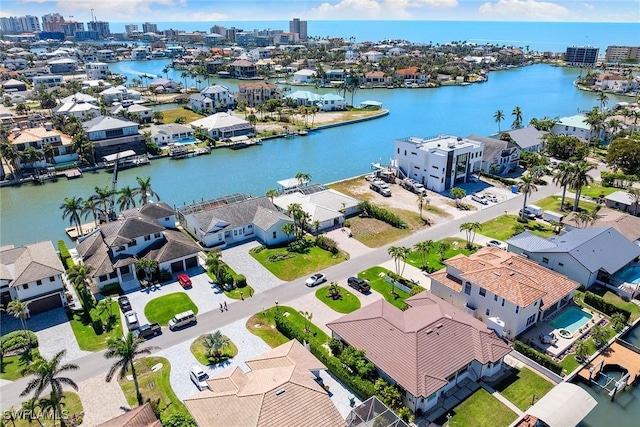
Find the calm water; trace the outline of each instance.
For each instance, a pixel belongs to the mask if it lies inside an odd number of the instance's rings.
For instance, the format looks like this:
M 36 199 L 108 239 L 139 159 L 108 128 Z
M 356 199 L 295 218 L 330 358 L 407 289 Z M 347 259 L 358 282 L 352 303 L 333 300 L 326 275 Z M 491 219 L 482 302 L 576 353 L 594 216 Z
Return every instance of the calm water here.
M 311 174 L 315 182 L 329 182 L 368 172 L 372 162 L 389 162 L 395 138 L 410 136 L 431 136 L 443 133 L 467 136 L 473 133 L 485 135 L 498 131 L 492 116 L 497 109 L 504 110 L 508 119 L 502 123 L 502 130 L 511 123 L 510 111 L 516 106 L 521 106 L 526 123 L 533 117 L 572 115 L 579 109 L 589 109 L 598 104 L 595 96 L 575 89 L 571 84 L 579 70 L 541 65 L 529 67 L 491 73 L 489 82 L 470 86 L 433 89 L 360 90 L 355 93 L 354 104 L 371 99 L 380 101 L 391 111 L 387 117 L 355 125 L 334 128 L 312 133 L 305 137 L 267 141 L 263 145 L 236 151 L 225 149 L 214 150 L 211 155 L 181 160 L 160 159 L 140 168 L 125 170 L 119 174 L 119 187 L 135 185 L 135 176 L 151 176 L 153 187 L 168 204 L 177 206 L 236 192 L 260 195 L 277 186 L 276 181 L 292 176 L 301 171 Z M 42 240 L 57 240 L 65 237 L 63 228 L 68 226 L 68 221 L 62 221 L 59 207 L 66 196 L 90 197 L 95 187 L 111 185 L 111 175 L 102 170 L 71 181 L 64 179 L 41 186 L 25 185 L 0 189 L 1 214 L 0 219 L 0 244 L 22 244 Z M 118 64 L 123 68 L 147 74 L 162 68 L 161 60 Z M 234 81 L 222 80 L 233 92 L 237 88 Z
M 370 41 L 376 42 L 387 39 L 402 39 L 417 43 L 445 43 L 453 41 L 466 41 L 481 44 L 514 45 L 540 51 L 565 52 L 567 46 L 578 45 L 587 45 L 599 47 L 602 56 L 607 45 L 640 45 L 640 32 L 636 23 L 578 23 L 556 22 L 500 22 L 452 21 L 308 21 L 308 35 L 314 37 L 341 37 L 345 39 L 354 38 L 357 42 Z M 209 32 L 209 28 L 216 24 L 229 28 L 234 27 L 249 31 L 256 29 L 277 29 L 288 31 L 288 21 L 236 21 L 232 22 L 158 22 L 159 31 L 171 28 L 189 31 L 201 30 Z M 111 32 L 123 32 L 125 23 L 111 23 Z

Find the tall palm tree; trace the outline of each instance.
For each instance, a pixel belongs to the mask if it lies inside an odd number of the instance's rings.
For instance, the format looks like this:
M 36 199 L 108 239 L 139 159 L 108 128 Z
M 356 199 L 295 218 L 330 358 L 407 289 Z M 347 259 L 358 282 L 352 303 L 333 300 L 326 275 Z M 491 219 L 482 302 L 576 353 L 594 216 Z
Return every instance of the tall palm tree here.
M 12 144 L 5 140 L 0 145 L 0 155 L 10 167 L 13 173 L 17 172 L 18 168 L 19 168 L 18 164 L 18 160 L 20 157 L 19 152 L 16 147 Z
M 596 166 L 592 164 L 585 161 L 581 161 L 573 164 L 573 170 L 571 175 L 570 188 L 576 192 L 573 209 L 574 212 L 578 210 L 582 189 L 586 185 L 588 185 L 594 182 L 594 178 L 588 174 L 590 171 L 596 168 Z
M 505 116 L 503 110 L 497 110 L 494 115 L 493 117 L 495 122 L 498 123 L 498 133 L 500 133 L 500 124 L 505 118 Z
M 207 352 L 208 357 L 212 356 L 216 358 L 220 358 L 222 354 L 223 349 L 229 346 L 230 342 L 229 338 L 225 336 L 219 331 L 205 335 L 203 339 L 202 343 Z
M 301 172 L 297 172 L 294 178 L 298 180 L 299 185 L 306 185 L 310 182 L 311 178 L 311 175 L 307 173 Z
M 512 116 L 514 116 L 514 121 L 512 125 L 512 128 L 517 129 L 522 128 L 523 114 L 521 108 L 517 105 L 512 112 Z
M 446 254 L 451 248 L 451 243 L 445 240 L 441 240 L 436 247 L 436 252 L 439 254 L 441 263 L 446 255 Z
M 42 152 L 38 151 L 35 147 L 29 146 L 24 151 L 20 153 L 20 159 L 23 163 L 27 163 L 33 168 L 35 163 L 39 161 L 44 159 Z
M 461 231 L 465 231 L 467 244 L 467 249 L 472 249 L 473 245 L 473 242 L 475 238 L 476 232 L 482 230 L 482 225 L 478 222 L 465 222 L 460 225 L 459 230 Z
M 50 164 L 55 164 L 55 153 L 56 155 L 55 149 L 52 144 L 48 143 L 43 145 L 43 155 L 45 160 Z
M 272 203 L 273 203 L 274 198 L 278 196 L 279 194 L 279 192 L 275 189 L 268 189 L 265 195 L 269 198 Z
M 103 212 L 96 203 L 95 201 L 90 198 L 84 201 L 81 213 L 84 219 L 85 219 L 91 214 L 93 218 L 95 226 L 98 224 L 98 214 Z
M 113 190 L 107 186 L 101 187 L 96 186 L 94 189 L 95 194 L 94 194 L 89 198 L 93 199 L 97 203 L 102 206 L 102 210 L 106 215 L 108 221 L 113 214 L 113 197 L 115 194 Z
M 600 108 L 602 111 L 608 102 L 609 98 L 605 91 L 600 91 L 598 95 L 598 100 L 600 103 Z
M 10 314 L 16 318 L 20 319 L 21 325 L 26 335 L 27 331 L 26 320 L 28 317 L 28 302 L 26 303 L 18 299 L 12 301 L 8 303 L 6 310 L 7 313 Z
M 521 177 L 521 181 L 517 185 L 518 191 L 523 193 L 524 195 L 523 205 L 521 214 L 521 218 L 525 220 L 525 210 L 527 203 L 528 198 L 533 192 L 537 191 L 537 187 L 534 183 L 535 179 L 531 174 L 527 173 Z
M 140 202 L 143 206 L 147 204 L 149 200 L 149 196 L 153 196 L 159 200 L 159 196 L 151 187 L 150 181 L 151 177 L 144 178 L 136 177 L 136 181 L 138 182 L 138 187 L 133 190 L 134 195 L 140 197 Z
M 408 257 L 411 252 L 411 249 L 407 247 L 400 247 L 392 246 L 388 248 L 388 254 L 393 258 L 395 266 L 396 273 L 398 276 L 402 276 L 406 265 L 406 261 Z M 392 289 L 391 293 L 395 295 L 395 281 L 392 281 Z
M 20 396 L 25 396 L 33 392 L 33 399 L 38 399 L 45 389 L 51 387 L 51 398 L 55 400 L 57 411 L 61 418 L 61 424 L 64 425 L 64 420 L 62 420 L 61 400 L 63 391 L 62 390 L 64 385 L 71 386 L 74 390 L 78 390 L 77 384 L 71 379 L 59 375 L 64 372 L 78 369 L 78 366 L 74 364 L 61 364 L 61 362 L 66 350 L 62 350 L 53 356 L 51 360 L 40 357 L 27 368 L 27 372 L 31 373 L 35 376 L 30 380 Z M 54 414 L 54 426 L 55 424 L 55 412 Z
M 424 219 L 422 217 L 423 212 L 423 208 L 426 201 L 424 194 L 420 193 L 417 196 L 417 201 L 419 209 L 420 219 Z
M 81 197 L 75 197 L 68 198 L 70 197 L 65 198 L 64 203 L 60 207 L 63 211 L 62 219 L 69 217 L 70 221 L 70 225 L 75 225 L 78 236 L 82 235 L 80 215 L 83 209 L 83 201 Z
M 564 204 L 566 193 L 567 188 L 571 182 L 572 170 L 572 165 L 568 162 L 562 162 L 557 166 L 556 171 L 553 178 L 553 182 L 557 185 L 562 186 L 563 190 L 561 199 L 560 210 L 564 212 Z
M 427 241 L 420 242 L 415 244 L 413 249 L 420 254 L 422 259 L 422 263 L 421 268 L 428 268 L 428 256 L 430 252 L 433 248 L 434 244 L 433 240 L 425 240 Z
M 219 267 L 222 261 L 221 260 L 222 252 L 218 249 L 214 249 L 208 252 L 207 257 L 205 264 L 207 270 L 215 274 Z
M 630 195 L 632 199 L 632 204 L 634 207 L 634 216 L 637 216 L 638 210 L 638 206 L 640 203 L 640 188 L 632 187 L 631 187 L 627 190 Z
M 91 276 L 91 272 L 95 269 L 93 267 L 83 264 L 77 264 L 68 270 L 67 274 L 70 282 L 76 289 L 79 297 L 82 301 L 85 312 L 88 313 L 94 302 L 94 298 L 87 288 Z
M 137 357 L 145 354 L 149 354 L 158 347 L 148 347 L 140 348 L 140 345 L 144 342 L 144 338 L 136 337 L 131 332 L 119 339 L 113 339 L 109 341 L 107 350 L 103 356 L 108 359 L 118 359 L 110 368 L 106 376 L 106 382 L 110 382 L 118 371 L 120 379 L 124 378 L 130 369 L 135 388 L 138 405 L 142 405 L 143 401 L 138 382 L 137 374 L 134 362 Z
M 136 206 L 134 195 L 134 190 L 130 186 L 126 186 L 118 191 L 119 196 L 117 202 L 119 203 L 119 207 L 120 211 L 126 210 Z

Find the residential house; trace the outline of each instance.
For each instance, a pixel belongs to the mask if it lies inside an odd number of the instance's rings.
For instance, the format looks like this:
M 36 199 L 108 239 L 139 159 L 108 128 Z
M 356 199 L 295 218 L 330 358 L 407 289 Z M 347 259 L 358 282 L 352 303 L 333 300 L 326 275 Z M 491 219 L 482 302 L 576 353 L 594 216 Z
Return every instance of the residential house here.
M 29 314 L 35 314 L 66 305 L 67 301 L 65 295 L 63 277 L 65 270 L 57 253 L 51 241 L 45 241 L 16 247 L 12 245 L 0 247 L 0 303 L 4 307 L 8 302 L 18 300 L 28 304 Z
M 134 104 L 127 106 L 120 104 L 116 104 L 109 110 L 109 114 L 114 115 L 118 115 L 129 119 L 134 120 L 139 123 L 150 123 L 152 120 L 152 109 L 148 107 L 138 104 Z
M 386 86 L 392 84 L 393 79 L 389 76 L 387 76 L 384 72 L 380 71 L 373 71 L 369 72 L 366 72 L 361 80 L 363 84 L 374 86 Z
M 0 84 L 0 85 L 3 89 L 3 92 L 7 93 L 8 92 L 23 92 L 27 90 L 27 85 L 25 82 L 18 80 L 14 79 L 10 79 L 6 81 Z
M 109 49 L 100 49 L 95 52 L 96 59 L 101 62 L 117 62 L 117 53 Z
M 460 183 L 468 182 L 471 174 L 480 170 L 482 166 L 484 147 L 482 142 L 449 135 L 440 135 L 433 138 L 426 139 L 411 137 L 396 140 L 392 165 L 400 178 L 409 177 L 416 180 L 432 191 L 441 192 L 448 190 Z
M 125 291 L 138 288 L 139 284 L 135 264 L 140 259 L 144 258 L 156 261 L 160 270 L 167 270 L 173 274 L 198 266 L 199 246 L 181 232 L 175 229 L 176 215 L 174 210 L 164 202 L 153 202 L 143 206 L 123 211 L 116 220 L 99 225 L 95 231 L 77 241 L 76 248 L 84 263 L 92 267 L 91 276 L 93 280 L 92 291 L 97 292 L 107 284 L 118 282 Z
M 612 227 L 629 240 L 640 246 L 640 217 L 627 214 L 617 209 L 611 209 L 607 207 L 603 207 L 598 212 L 598 217 L 594 223 L 589 225 L 592 227 Z M 583 227 L 573 214 L 563 220 L 564 229 L 568 231 Z
M 421 70 L 417 67 L 414 66 L 401 69 L 395 70 L 395 78 L 405 82 L 417 83 L 422 84 L 426 83 L 429 79 L 429 75 L 420 71 Z
M 305 187 L 300 191 L 289 192 L 274 198 L 273 203 L 279 208 L 281 212 L 286 212 L 291 204 L 299 204 L 304 212 L 309 215 L 308 225 L 310 230 L 316 230 L 316 223 L 318 231 L 321 231 L 341 226 L 343 226 L 345 219 L 358 214 L 360 211 L 359 205 L 360 201 L 337 191 L 319 186 L 316 192 L 309 193 L 310 187 Z
M 107 63 L 101 62 L 96 62 L 90 63 L 85 64 L 85 68 L 86 78 L 89 80 L 105 80 L 109 77 L 110 73 L 109 68 Z
M 636 197 L 630 193 L 625 191 L 616 191 L 604 197 L 605 203 L 607 207 L 616 209 L 636 215 L 640 212 L 640 208 L 638 205 L 640 202 L 639 198 Z
M 258 77 L 257 69 L 255 65 L 251 62 L 243 59 L 239 59 L 229 64 L 228 68 L 234 78 L 241 79 L 249 79 L 253 78 Z
M 63 82 L 63 77 L 59 75 L 43 75 L 41 76 L 36 76 L 32 77 L 32 81 L 34 88 L 38 88 L 40 85 L 44 85 L 46 88 L 50 88 L 57 87 L 61 86 Z
M 207 380 L 208 388 L 183 401 L 198 425 L 203 426 L 287 426 L 343 427 L 347 424 L 329 397 L 328 393 L 319 383 L 319 374 L 327 368 L 301 344 L 295 339 L 274 348 L 259 356 L 246 361 L 249 371 L 245 372 L 239 367 L 232 368 Z
M 181 85 L 177 82 L 173 80 L 164 78 L 158 78 L 149 84 L 149 90 L 158 93 L 176 93 L 180 91 Z
M 504 131 L 510 137 L 512 142 L 516 144 L 521 151 L 525 151 L 537 153 L 541 152 L 543 148 L 543 136 L 547 134 L 547 132 L 537 130 L 534 126 L 528 126 L 523 128 Z
M 162 427 L 161 422 L 156 415 L 150 403 L 148 402 L 142 405 L 124 412 L 120 415 L 102 423 L 97 425 L 97 427 Z
M 529 232 L 525 232 L 513 237 L 507 241 L 509 251 L 522 255 L 543 266 L 563 274 L 588 288 L 597 281 L 606 282 L 620 271 L 634 262 L 640 255 L 640 248 L 612 227 L 592 227 L 590 228 L 577 228 L 558 236 L 553 236 L 545 239 Z
M 293 74 L 292 79 L 295 83 L 305 83 L 310 84 L 311 82 L 312 84 L 315 79 L 317 74 L 315 70 L 306 69 L 302 69 L 302 70 L 297 71 Z
M 331 93 L 320 95 L 318 100 L 316 104 L 321 111 L 335 111 L 346 110 L 347 106 L 347 102 L 342 96 Z
M 503 333 L 512 340 L 526 330 L 568 304 L 572 299 L 574 291 L 579 287 L 579 283 L 519 255 L 496 248 L 487 247 L 467 257 L 461 254 L 445 261 L 445 268 L 431 275 L 431 292 L 446 301 L 489 324 L 504 322 Z
M 429 410 L 446 397 L 444 393 L 466 380 L 475 381 L 494 375 L 501 370 L 504 358 L 511 350 L 508 344 L 499 338 L 494 331 L 490 330 L 479 320 L 430 293 L 426 291 L 404 300 L 410 306 L 406 311 L 402 311 L 383 299 L 378 300 L 327 324 L 334 337 L 364 352 L 367 359 L 374 364 L 382 378 L 399 386 L 403 392 L 403 403 L 413 412 Z
M 483 137 L 478 135 L 470 135 L 466 139 L 477 141 L 484 144 L 484 150 L 482 160 L 482 171 L 489 174 L 504 175 L 513 172 L 517 169 L 520 156 L 520 150 L 518 146 L 510 140 Z
M 255 133 L 254 127 L 247 121 L 231 114 L 220 112 L 195 121 L 189 124 L 195 130 L 199 130 L 205 133 L 211 137 L 221 139 L 253 134 Z
M 98 160 L 108 155 L 127 150 L 132 150 L 141 155 L 145 150 L 145 138 L 138 130 L 139 124 L 134 122 L 117 118 L 106 116 L 100 116 L 83 123 L 83 127 L 89 140 L 94 144 L 95 158 Z
M 594 85 L 603 91 L 611 91 L 619 93 L 624 93 L 638 89 L 638 80 L 619 74 L 621 73 L 606 72 L 598 75 Z
M 83 121 L 91 119 L 101 115 L 101 109 L 94 103 L 98 101 L 89 95 L 81 94 L 75 94 L 60 100 L 61 104 L 53 109 L 53 115 L 72 116 L 77 118 L 81 121 Z M 94 102 L 86 100 L 85 99 L 94 99 Z
M 251 83 L 239 83 L 238 86 L 239 91 L 236 95 L 236 101 L 246 101 L 248 107 L 254 108 L 262 104 L 271 99 L 280 100 L 282 95 L 282 91 L 279 87 L 272 83 L 266 82 L 253 82 Z
M 43 126 L 23 129 L 15 128 L 7 135 L 7 139 L 10 144 L 14 145 L 17 150 L 21 152 L 29 147 L 33 147 L 42 153 L 45 145 L 50 144 L 54 149 L 54 163 L 61 163 L 70 162 L 78 160 L 78 156 L 73 149 L 71 137 L 54 129 L 51 123 L 47 123 Z M 41 168 L 51 164 L 50 159 L 42 159 L 29 166 Z M 20 166 L 24 163 L 22 160 L 18 159 Z
M 588 142 L 593 137 L 603 138 L 605 134 L 604 130 L 599 131 L 597 134 L 593 132 L 590 125 L 586 121 L 587 117 L 583 114 L 576 114 L 578 115 L 560 118 L 558 122 L 553 125 L 550 132 L 554 135 L 566 135 L 579 137 Z
M 368 62 L 376 63 L 385 55 L 381 52 L 371 50 L 373 51 L 368 51 L 361 54 L 361 58 L 365 59 L 367 63 Z
M 49 70 L 51 74 L 67 74 L 75 72 L 77 68 L 77 61 L 73 59 L 69 58 L 61 58 L 48 61 Z
M 291 236 L 286 235 L 281 228 L 284 223 L 294 223 L 289 217 L 279 211 L 277 207 L 266 197 L 249 198 L 245 195 L 238 194 L 185 206 L 178 210 L 178 218 L 180 223 L 185 230 L 205 247 L 223 247 L 256 239 L 262 244 L 270 246 L 285 243 L 290 240 Z
M 131 60 L 134 61 L 145 60 L 150 58 L 148 58 L 151 54 L 151 47 L 149 46 L 139 46 L 137 47 L 132 49 L 131 52 Z
M 136 100 L 140 100 L 141 96 L 140 92 L 127 88 L 121 85 L 120 86 L 112 87 L 99 93 L 101 98 L 104 103 L 110 105 L 116 102 L 119 102 L 123 104 L 132 104 Z
M 182 143 L 186 141 L 196 141 L 194 137 L 193 129 L 189 126 L 176 123 L 172 123 L 168 124 L 154 125 L 149 128 L 152 139 L 157 146 L 165 146 L 169 144 Z
M 219 85 L 215 85 L 204 88 L 199 94 L 191 95 L 189 99 L 189 106 L 195 111 L 203 113 L 211 113 L 223 111 L 226 111 L 233 106 L 234 102 L 232 94 L 226 86 Z

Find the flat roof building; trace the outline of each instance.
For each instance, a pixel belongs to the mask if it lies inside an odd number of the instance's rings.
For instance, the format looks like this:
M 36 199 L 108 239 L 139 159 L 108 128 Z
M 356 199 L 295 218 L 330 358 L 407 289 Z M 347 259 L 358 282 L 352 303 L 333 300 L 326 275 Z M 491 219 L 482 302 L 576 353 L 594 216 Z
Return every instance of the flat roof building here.
M 565 62 L 569 65 L 583 66 L 594 67 L 597 63 L 599 51 L 599 48 L 594 47 L 582 46 L 581 47 L 575 46 L 570 46 L 572 47 L 567 47 L 565 57 Z

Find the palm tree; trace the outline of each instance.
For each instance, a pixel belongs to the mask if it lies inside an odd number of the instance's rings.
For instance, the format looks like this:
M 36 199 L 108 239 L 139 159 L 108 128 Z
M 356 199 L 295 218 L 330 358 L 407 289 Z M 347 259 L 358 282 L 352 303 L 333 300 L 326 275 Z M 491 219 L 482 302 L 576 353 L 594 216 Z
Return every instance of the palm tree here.
M 100 313 L 105 312 L 105 310 L 108 314 L 108 318 L 111 320 L 114 316 L 112 311 L 114 299 L 110 296 L 108 296 L 103 299 L 99 301 L 97 307 Z
M 570 183 L 569 187 L 576 192 L 573 209 L 574 212 L 578 210 L 582 189 L 586 185 L 593 183 L 594 179 L 593 177 L 589 175 L 590 171 L 596 168 L 596 166 L 592 164 L 585 161 L 579 161 L 573 165 Z
M 295 179 L 299 180 L 298 181 L 299 185 L 306 185 L 310 182 L 311 178 L 311 175 L 307 173 L 299 172 L 297 174 L 296 172 Z
M 310 327 L 313 314 L 312 312 L 304 311 L 299 311 L 299 312 L 303 317 L 305 321 L 305 324 L 304 329 L 306 333 L 310 333 L 311 331 Z
M 290 236 L 295 234 L 296 228 L 294 224 L 289 222 L 285 222 L 287 223 L 283 223 L 281 227 L 281 231 L 285 233 L 287 236 L 287 240 L 289 241 L 290 240 Z
M 158 269 L 158 261 L 146 258 L 141 258 L 135 263 L 136 269 L 143 270 L 145 274 L 145 281 L 150 282 L 153 275 Z
M 18 299 L 12 301 L 8 303 L 6 310 L 7 313 L 12 315 L 16 318 L 20 319 L 21 324 L 25 334 L 27 333 L 26 320 L 28 318 L 29 314 L 28 306 L 29 302 L 25 303 Z
M 134 190 L 130 186 L 126 186 L 118 191 L 119 197 L 117 201 L 119 203 L 119 207 L 120 211 L 126 210 L 136 206 L 134 195 Z
M 52 144 L 48 143 L 43 145 L 43 155 L 45 160 L 50 164 L 55 164 L 55 149 L 52 145 Z
M 497 110 L 494 115 L 493 117 L 495 122 L 498 123 L 498 133 L 500 133 L 500 124 L 505 118 L 505 116 L 503 110 Z
M 82 235 L 80 215 L 83 209 L 83 202 L 82 198 L 73 196 L 75 197 L 69 198 L 65 198 L 64 203 L 60 207 L 63 211 L 62 219 L 69 217 L 70 221 L 70 226 L 75 224 L 78 237 Z
M 209 272 L 215 273 L 218 269 L 221 263 L 221 259 L 222 253 L 219 249 L 213 249 L 208 252 L 205 264 Z
M 168 74 L 169 68 L 170 67 L 166 66 L 162 69 L 162 73 L 164 73 L 167 80 L 168 80 Z
M 607 104 L 609 99 L 606 93 L 607 92 L 601 91 L 598 95 L 598 100 L 600 103 L 600 109 L 603 110 L 606 105 Z
M 212 355 L 217 359 L 221 357 L 223 349 L 229 346 L 230 340 L 227 336 L 221 335 L 223 334 L 219 331 L 205 335 L 203 339 L 202 343 L 204 347 L 207 351 L 207 357 L 211 357 Z
M 38 151 L 35 147 L 29 146 L 24 151 L 20 153 L 20 160 L 25 163 L 29 164 L 32 169 L 35 163 L 39 161 L 44 159 L 42 152 Z
M 114 194 L 113 190 L 107 186 L 101 187 L 96 186 L 94 189 L 95 194 L 89 197 L 102 206 L 102 210 L 105 214 L 107 221 L 112 218 L 113 212 L 113 205 L 112 201 Z
M 468 250 L 473 248 L 473 242 L 475 238 L 476 232 L 482 230 L 482 225 L 478 222 L 465 222 L 460 225 L 459 231 L 465 231 L 466 235 L 467 245 Z
M 55 401 L 55 405 L 62 420 L 61 400 L 63 391 L 62 390 L 64 385 L 68 385 L 75 390 L 79 390 L 77 385 L 71 378 L 59 376 L 62 372 L 77 370 L 78 366 L 74 364 L 61 364 L 61 361 L 65 354 L 66 350 L 62 350 L 53 356 L 51 360 L 40 357 L 29 366 L 26 371 L 34 375 L 34 378 L 30 380 L 20 396 L 25 396 L 33 392 L 33 399 L 38 399 L 39 397 L 47 387 L 51 387 L 51 398 Z M 55 424 L 55 411 L 54 413 L 54 426 Z M 60 424 L 64 425 L 63 419 Z
M 431 240 L 427 240 L 422 242 L 416 243 L 413 250 L 420 254 L 422 263 L 421 268 L 424 269 L 428 268 L 428 256 L 430 252 L 434 246 L 434 242 Z
M 589 351 L 590 353 L 589 347 L 586 342 L 585 340 L 579 340 L 575 342 L 574 347 L 576 354 L 576 356 L 580 358 L 582 361 L 586 361 L 589 356 Z
M 459 187 L 455 187 L 450 190 L 451 197 L 452 196 L 455 200 L 456 206 L 459 208 L 460 204 L 459 200 L 465 197 L 466 197 L 466 191 L 463 189 Z
M 98 223 L 98 214 L 103 212 L 102 211 L 95 202 L 95 201 L 91 199 L 84 201 L 81 213 L 86 220 L 90 213 L 93 217 L 94 223 L 96 226 Z
M 91 277 L 91 273 L 94 269 L 94 267 L 83 264 L 77 264 L 68 270 L 67 275 L 70 282 L 76 289 L 82 301 L 86 313 L 88 313 L 93 305 L 94 299 L 91 293 L 87 289 L 88 281 Z
M 417 196 L 417 201 L 419 209 L 420 219 L 422 219 L 423 209 L 425 202 L 429 203 L 428 202 L 426 199 L 424 194 L 420 193 Z
M 527 173 L 521 177 L 521 181 L 517 185 L 518 191 L 524 193 L 523 207 L 521 213 L 521 217 L 524 221 L 525 217 L 525 210 L 527 203 L 528 198 L 533 192 L 537 191 L 537 187 L 534 183 L 535 179 L 531 174 Z
M 119 377 L 122 380 L 130 369 L 133 379 L 138 405 L 142 405 L 143 401 L 138 382 L 137 374 L 134 362 L 137 357 L 144 354 L 149 354 L 158 347 L 148 347 L 140 348 L 140 345 L 144 342 L 144 338 L 135 337 L 132 332 L 128 332 L 128 334 L 120 339 L 113 339 L 109 341 L 107 350 L 103 356 L 108 359 L 118 359 L 110 368 L 106 376 L 106 382 L 110 382 L 118 371 Z
M 557 166 L 556 171 L 553 178 L 553 182 L 557 185 L 562 186 L 563 190 L 561 199 L 560 210 L 564 212 L 564 204 L 566 193 L 567 188 L 571 181 L 572 169 L 572 165 L 567 162 L 562 162 Z
M 401 277 L 406 266 L 406 261 L 408 257 L 411 252 L 411 249 L 407 247 L 398 247 L 392 246 L 388 248 L 388 254 L 393 258 L 397 275 Z M 395 295 L 395 280 L 393 280 L 391 293 Z
M 438 253 L 440 257 L 440 261 L 442 262 L 443 261 L 446 254 L 451 248 L 451 243 L 445 240 L 441 240 L 438 244 L 436 248 L 436 253 Z
M 17 149 L 14 145 L 7 142 L 8 141 L 3 141 L 0 145 L 0 155 L 10 167 L 13 173 L 17 172 L 18 168 L 18 160 L 20 157 L 19 153 Z
M 628 188 L 628 192 L 630 195 L 632 200 L 632 204 L 634 207 L 634 216 L 637 216 L 638 210 L 638 206 L 640 203 L 640 188 L 633 187 L 629 187 L 631 188 Z
M 182 79 L 184 79 L 185 86 L 184 84 L 184 87 L 186 93 L 187 91 L 187 80 L 186 80 L 189 75 L 188 72 L 184 71 L 180 75 Z
M 605 344 L 609 336 L 605 329 L 599 325 L 595 325 L 591 330 L 591 336 L 595 344 L 599 347 Z
M 523 114 L 521 108 L 517 105 L 512 112 L 512 116 L 514 116 L 514 121 L 512 125 L 512 128 L 517 129 L 522 128 Z
M 147 204 L 149 196 L 155 197 L 159 200 L 159 196 L 151 187 L 150 180 L 151 180 L 150 176 L 145 179 L 138 177 L 136 177 L 139 187 L 135 188 L 133 194 L 140 197 L 140 201 L 143 206 Z
M 278 196 L 279 194 L 279 192 L 275 189 L 268 189 L 265 195 L 269 198 L 272 203 L 273 203 L 274 198 Z
M 611 317 L 612 328 L 617 332 L 619 332 L 626 326 L 627 322 L 627 318 L 622 313 L 618 312 L 614 314 Z

